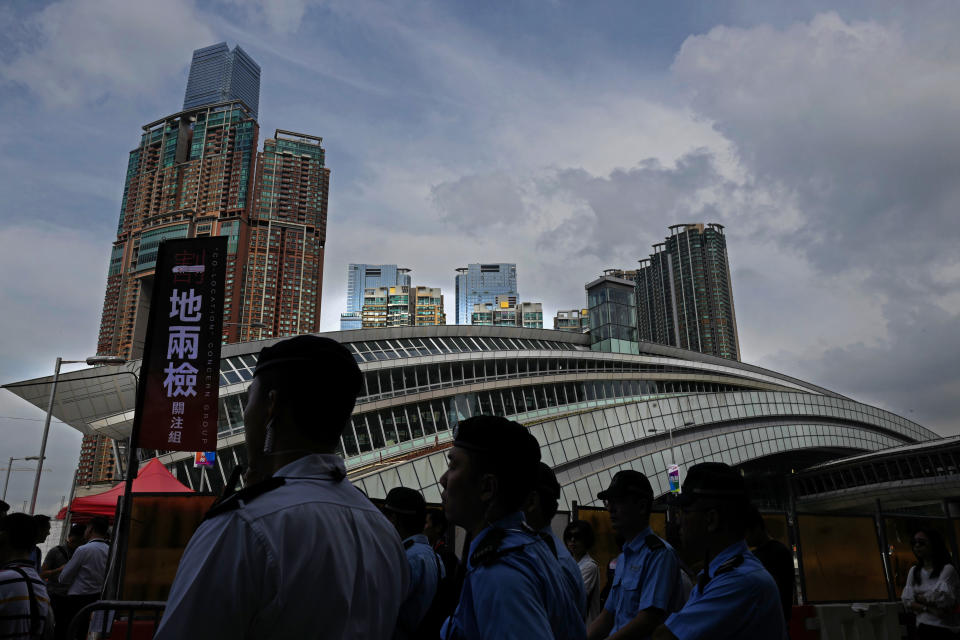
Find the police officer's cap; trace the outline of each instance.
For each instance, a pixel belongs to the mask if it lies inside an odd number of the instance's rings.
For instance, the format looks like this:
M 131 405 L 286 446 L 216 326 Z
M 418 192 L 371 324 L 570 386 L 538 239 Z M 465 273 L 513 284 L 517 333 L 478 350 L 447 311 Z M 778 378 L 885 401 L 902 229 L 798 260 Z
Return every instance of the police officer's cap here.
M 737 470 L 722 462 L 706 462 L 695 465 L 689 469 L 682 485 L 681 494 L 672 501 L 682 507 L 703 499 L 726 502 L 734 506 L 740 506 L 748 503 L 748 496 L 743 478 Z
M 612 498 L 622 498 L 628 496 L 634 496 L 653 500 L 653 491 L 649 481 L 643 473 L 633 470 L 621 470 L 614 475 L 608 488 L 597 495 L 598 499 L 605 500 Z
M 499 416 L 475 416 L 459 423 L 455 433 L 453 445 L 472 452 L 485 454 L 495 461 L 502 464 L 518 465 L 533 471 L 540 459 L 540 447 L 534 436 L 523 426 L 515 422 Z
M 310 335 L 302 335 L 281 341 L 265 348 L 260 353 L 254 373 L 254 377 L 266 371 L 293 371 L 308 378 L 330 379 L 338 382 L 340 386 L 346 389 L 354 388 L 359 392 L 361 375 L 358 365 L 348 350 L 338 342 L 329 338 Z
M 402 515 L 415 515 L 422 514 L 425 518 L 426 508 L 426 503 L 424 498 L 420 492 L 408 487 L 396 487 L 391 489 L 386 498 L 384 505 L 385 510 Z

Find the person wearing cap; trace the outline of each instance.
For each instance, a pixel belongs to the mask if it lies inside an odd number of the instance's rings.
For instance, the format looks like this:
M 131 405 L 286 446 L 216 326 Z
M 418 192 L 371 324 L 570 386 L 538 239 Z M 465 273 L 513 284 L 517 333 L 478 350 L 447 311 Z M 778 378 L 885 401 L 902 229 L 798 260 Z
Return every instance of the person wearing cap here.
M 749 551 L 744 536 L 746 515 L 749 502 L 743 479 L 737 470 L 721 462 L 708 462 L 695 465 L 689 469 L 677 500 L 681 515 L 681 537 L 684 553 L 689 558 L 703 558 L 705 568 L 701 572 L 687 602 L 681 610 L 671 615 L 653 635 L 654 640 L 677 640 L 761 638 L 765 640 L 786 640 L 788 636 L 776 583 L 757 558 Z
M 565 581 L 565 585 L 574 601 L 578 604 L 584 619 L 586 619 L 587 607 L 586 591 L 579 566 L 568 549 L 553 532 L 551 525 L 553 517 L 557 512 L 561 488 L 551 467 L 542 461 L 537 464 L 536 485 L 524 507 L 525 520 L 529 526 L 538 531 L 551 548 L 560 565 Z
M 524 426 L 501 417 L 477 416 L 459 423 L 448 458 L 448 468 L 440 479 L 444 509 L 450 522 L 464 528 L 472 538 L 466 557 L 466 575 L 459 603 L 454 613 L 444 624 L 440 637 L 446 639 L 545 639 L 581 639 L 585 637 L 585 628 L 578 605 L 564 586 L 564 576 L 552 551 L 539 533 L 524 522 L 522 507 L 535 485 L 540 449 L 536 440 Z
M 609 511 L 613 528 L 624 540 L 623 550 L 617 560 L 614 580 L 603 610 L 590 627 L 588 635 L 589 639 L 612 638 L 619 640 L 630 638 L 649 638 L 654 629 L 662 623 L 665 617 L 682 606 L 682 585 L 679 561 L 672 547 L 666 541 L 655 535 L 649 525 L 653 496 L 652 487 L 644 474 L 633 470 L 621 470 L 614 475 L 608 488 L 597 495 Z
M 315 336 L 299 336 L 265 347 L 260 353 L 244 410 L 245 438 L 250 468 L 247 479 L 259 481 L 224 499 L 212 508 L 184 550 L 155 639 L 168 640 L 209 635 L 226 638 L 391 638 L 408 583 L 409 569 L 399 536 L 387 519 L 346 478 L 344 461 L 334 453 L 361 387 L 361 372 L 348 351 L 336 341 Z
M 388 519 L 397 530 L 402 540 L 410 570 L 410 581 L 406 598 L 401 607 L 394 636 L 398 639 L 426 637 L 430 633 L 420 629 L 420 625 L 435 599 L 438 587 L 445 574 L 442 561 L 432 548 L 423 530 L 426 517 L 426 503 L 420 492 L 408 487 L 395 487 L 387 495 L 383 509 Z

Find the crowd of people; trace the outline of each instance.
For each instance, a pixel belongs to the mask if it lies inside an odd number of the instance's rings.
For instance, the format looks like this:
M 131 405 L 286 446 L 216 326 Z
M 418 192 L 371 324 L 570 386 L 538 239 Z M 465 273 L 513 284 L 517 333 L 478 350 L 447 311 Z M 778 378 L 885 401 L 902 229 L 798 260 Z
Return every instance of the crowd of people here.
M 30 639 L 37 638 L 66 639 L 70 621 L 83 607 L 99 599 L 104 583 L 107 565 L 109 521 L 101 517 L 93 518 L 88 524 L 75 524 L 70 528 L 64 544 L 59 544 L 50 549 L 42 560 L 39 545 L 45 542 L 50 533 L 50 520 L 48 516 L 19 513 L 7 514 L 0 509 L 0 638 Z M 85 626 L 78 635 L 85 637 Z
M 620 470 L 597 496 L 606 508 L 622 550 L 603 575 L 591 552 L 596 536 L 588 521 L 570 522 L 560 540 L 551 529 L 562 492 L 552 469 L 540 460 L 540 445 L 524 426 L 499 416 L 476 416 L 459 422 L 440 481 L 443 510 L 428 510 L 423 494 L 411 487 L 395 487 L 379 508 L 346 478 L 344 460 L 333 452 L 361 388 L 361 373 L 351 354 L 336 341 L 314 336 L 301 336 L 276 343 L 261 351 L 243 413 L 248 460 L 245 489 L 230 487 L 212 507 L 184 550 L 155 638 L 163 640 L 196 637 L 251 638 L 514 639 L 786 639 L 793 594 L 792 552 L 765 533 L 762 516 L 752 507 L 740 472 L 715 461 L 691 466 L 672 508 L 679 516 L 679 552 L 650 528 L 654 494 L 647 476 L 635 470 Z M 95 519 L 82 531 L 72 528 L 66 545 L 56 546 L 40 564 L 35 546 L 50 524 L 21 513 L 0 519 L 0 638 L 64 637 L 61 623 L 100 594 L 108 549 L 106 521 Z M 936 531 L 920 531 L 912 541 L 918 562 L 910 574 L 903 601 L 916 613 L 925 639 L 950 632 L 959 579 Z M 447 547 L 449 525 L 461 526 L 468 536 L 460 559 Z

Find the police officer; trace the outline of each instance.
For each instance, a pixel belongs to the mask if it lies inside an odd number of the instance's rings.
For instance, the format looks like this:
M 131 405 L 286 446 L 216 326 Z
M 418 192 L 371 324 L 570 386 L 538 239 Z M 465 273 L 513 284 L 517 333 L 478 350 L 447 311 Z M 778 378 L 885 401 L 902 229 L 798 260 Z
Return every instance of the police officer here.
M 447 639 L 583 639 L 586 633 L 579 608 L 565 588 L 563 575 L 555 556 L 541 536 L 524 522 L 521 508 L 534 486 L 540 451 L 537 441 L 523 426 L 501 417 L 478 416 L 459 423 L 448 458 L 448 468 L 440 479 L 444 508 L 449 521 L 466 529 L 473 539 L 466 554 L 466 575 L 458 607 L 443 625 L 441 637 Z
M 436 596 L 440 581 L 446 576 L 442 562 L 430 545 L 427 537 L 423 532 L 426 515 L 426 503 L 421 493 L 411 488 L 397 486 L 388 493 L 384 506 L 385 513 L 400 535 L 410 570 L 410 582 L 406 598 L 401 607 L 397 622 L 397 630 L 393 637 L 400 639 L 421 637 L 418 628 Z
M 298 336 L 264 348 L 260 354 L 244 411 L 245 437 L 252 475 L 264 479 L 232 495 L 213 508 L 185 548 L 155 639 L 167 640 L 212 635 L 223 638 L 391 638 L 408 583 L 409 570 L 399 536 L 384 516 L 347 480 L 343 459 L 333 453 L 352 411 L 361 383 L 360 370 L 348 351 L 334 340 L 313 336 Z
M 688 601 L 680 611 L 670 616 L 654 634 L 654 640 L 676 640 L 761 638 L 765 640 L 787 640 L 787 633 L 776 583 L 757 558 L 750 552 L 744 539 L 746 509 L 749 503 L 743 480 L 736 470 L 724 463 L 710 462 L 696 465 L 690 468 L 678 499 L 681 515 L 681 537 L 685 556 L 703 558 L 705 569 L 701 571 Z
M 557 512 L 561 489 L 554 473 L 550 466 L 541 461 L 537 467 L 536 485 L 524 507 L 525 520 L 530 527 L 538 531 L 554 552 L 563 573 L 566 587 L 571 597 L 577 603 L 585 620 L 587 602 L 585 586 L 578 564 L 566 547 L 553 532 L 551 526 L 552 519 Z
M 614 475 L 608 488 L 596 496 L 604 501 L 610 515 L 613 528 L 625 541 L 621 555 L 617 559 L 614 580 L 603 611 L 591 625 L 588 636 L 591 640 L 608 637 L 617 639 L 648 638 L 667 616 L 681 607 L 683 594 L 679 560 L 671 545 L 653 533 L 649 521 L 653 498 L 652 487 L 644 474 L 633 470 L 622 470 Z

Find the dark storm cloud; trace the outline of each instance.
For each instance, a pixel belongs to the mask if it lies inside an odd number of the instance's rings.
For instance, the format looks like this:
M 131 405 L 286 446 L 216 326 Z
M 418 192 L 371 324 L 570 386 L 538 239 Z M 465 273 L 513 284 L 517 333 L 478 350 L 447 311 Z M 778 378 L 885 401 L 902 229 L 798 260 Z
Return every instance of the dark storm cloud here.
M 745 29 L 718 27 L 704 35 L 688 38 L 673 64 L 674 74 L 690 88 L 694 107 L 737 146 L 740 159 L 759 187 L 778 188 L 791 195 L 800 223 L 791 233 L 770 232 L 771 240 L 803 253 L 822 278 L 844 276 L 857 280 L 862 291 L 874 299 L 886 324 L 885 334 L 844 345 L 827 345 L 802 355 L 782 353 L 775 357 L 781 368 L 801 367 L 822 384 L 925 419 L 946 432 L 960 432 L 957 416 L 960 393 L 960 343 L 954 335 L 960 325 L 958 261 L 960 194 L 960 129 L 954 125 L 960 108 L 960 89 L 954 80 L 960 71 L 960 53 L 951 41 L 931 39 L 955 36 L 936 28 L 921 29 L 914 19 L 906 33 L 894 25 L 847 21 L 831 12 L 781 30 L 768 27 Z M 929 25 L 944 18 L 927 15 Z

